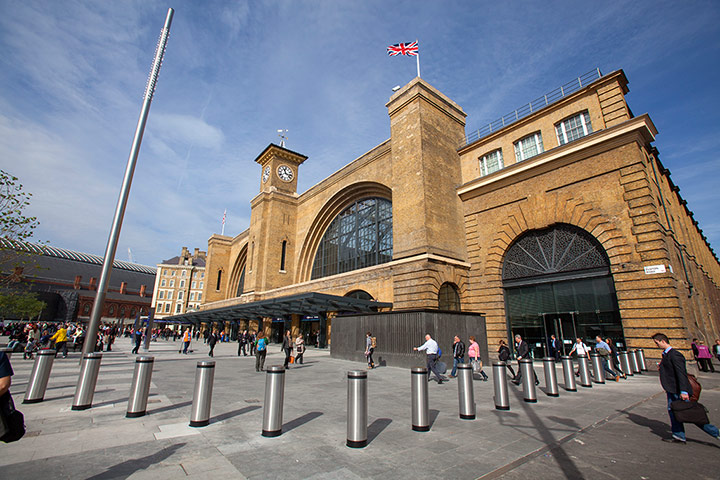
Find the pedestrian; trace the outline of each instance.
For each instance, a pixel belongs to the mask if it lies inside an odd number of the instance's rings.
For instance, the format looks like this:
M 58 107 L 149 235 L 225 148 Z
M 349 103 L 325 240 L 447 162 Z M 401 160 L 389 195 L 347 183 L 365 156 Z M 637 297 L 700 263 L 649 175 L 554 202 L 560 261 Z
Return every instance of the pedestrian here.
M 697 356 L 698 365 L 703 372 L 710 372 L 714 373 L 715 371 L 714 367 L 712 363 L 712 355 L 707 345 L 705 345 L 703 340 L 699 340 L 696 345 L 698 351 Z
M 527 359 L 531 358 L 530 352 L 530 348 L 528 343 L 522 339 L 521 335 L 517 334 L 515 336 L 516 347 L 518 362 L 518 373 L 513 381 L 517 385 L 521 384 L 522 376 L 522 370 L 520 367 L 520 359 Z M 539 381 L 533 367 L 532 369 L 535 381 L 535 385 L 539 385 Z
M 464 363 L 465 345 L 457 335 L 454 336 L 453 351 L 453 366 L 451 372 L 450 377 L 453 378 L 457 377 L 457 365 L 460 363 Z
M 553 358 L 557 361 L 560 357 L 560 354 L 556 337 L 553 333 L 548 340 L 548 356 Z
M 62 349 L 63 354 L 63 358 L 67 358 L 68 351 L 67 348 L 67 330 L 64 324 L 60 324 L 60 325 L 56 333 L 49 339 L 55 341 L 55 358 L 60 351 Z
M 667 442 L 672 442 L 685 444 L 686 438 L 683 424 L 677 421 L 671 408 L 671 402 L 678 400 L 689 401 L 692 388 L 688 379 L 686 368 L 686 360 L 684 356 L 670 345 L 668 337 L 661 333 L 656 333 L 651 337 L 654 342 L 662 351 L 662 359 L 658 364 L 659 374 L 661 385 L 667 396 L 667 407 L 671 425 L 672 437 L 662 439 Z M 707 433 L 720 441 L 720 432 L 716 426 L 709 423 L 697 426 Z
M 720 339 L 716 339 L 715 344 L 714 346 L 713 344 L 713 350 L 715 355 L 719 362 L 720 362 Z
M 470 345 L 468 348 L 468 355 L 473 368 L 473 372 L 481 375 L 483 380 L 483 381 L 487 381 L 488 377 L 483 370 L 482 361 L 480 357 L 480 351 L 479 346 L 474 335 L 469 337 Z
M 8 355 L 4 351 L 0 351 L 0 417 L 0 426 L 4 427 L 0 432 L 0 440 L 4 442 L 11 442 L 19 440 L 25 433 L 25 428 L 23 415 L 15 409 L 15 406 L 9 390 L 11 385 L 11 378 L 14 374 Z
M 188 353 L 188 349 L 190 345 L 191 337 L 190 329 L 189 327 L 184 330 L 183 337 L 183 348 L 182 352 L 183 354 L 187 354 Z
M 516 374 L 510 362 L 511 354 L 510 350 L 505 340 L 499 340 L 498 357 L 500 361 L 505 363 L 506 368 L 511 372 L 512 376 L 512 380 L 516 380 Z
M 247 346 L 248 339 L 248 335 L 247 330 L 245 330 L 239 335 L 238 336 L 238 354 L 236 355 L 240 356 L 242 351 L 243 356 L 247 356 L 246 346 Z
M 431 373 L 434 374 L 438 384 L 442 384 L 443 380 L 437 369 L 436 362 L 437 364 L 439 347 L 436 341 L 432 339 L 431 335 L 429 333 L 425 335 L 425 343 L 418 347 L 413 347 L 414 351 L 425 351 L 428 371 L 428 382 L 431 378 Z
M 207 342 L 210 348 L 209 351 L 208 356 L 213 357 L 214 355 L 213 351 L 218 340 L 218 335 L 217 330 L 214 330 L 207 334 Z
M 257 335 L 257 339 L 255 340 L 254 345 L 256 360 L 256 372 L 264 371 L 264 364 L 266 356 L 267 350 L 267 340 L 265 337 L 264 332 L 260 331 Z
M 614 371 L 610 368 L 609 364 L 608 359 L 611 353 L 610 346 L 598 335 L 596 337 L 595 352 L 600 355 L 601 361 L 604 371 L 609 373 L 611 375 L 611 379 L 615 380 L 616 382 L 619 381 L 620 376 Z
M 626 379 L 627 377 L 625 373 L 622 369 L 620 363 L 618 355 L 618 351 L 616 347 L 610 338 L 606 338 L 605 341 L 608 345 L 610 349 L 611 353 L 610 353 L 609 357 L 611 361 L 611 366 L 614 371 L 620 373 L 621 378 Z
M 374 336 L 373 338 L 371 332 L 368 331 L 366 334 L 366 345 L 365 354 L 368 366 L 368 369 L 373 369 L 375 365 L 372 356 L 374 352 L 375 346 L 376 341 Z
M 293 349 L 293 344 L 291 336 L 290 330 L 286 330 L 283 340 L 281 349 L 285 353 L 284 368 L 289 370 L 289 365 L 290 359 Z
M 305 344 L 302 335 L 298 335 L 295 341 L 295 353 L 296 351 L 295 362 L 297 364 L 303 364 L 303 356 L 305 349 Z
M 588 357 L 590 350 L 584 343 L 580 338 L 576 338 L 576 342 L 573 347 L 569 353 L 570 356 L 574 351 L 578 357 L 583 356 Z M 575 374 L 579 377 L 579 365 L 578 369 Z
M 134 333 L 134 337 L 135 345 L 131 353 L 136 354 L 138 354 L 142 338 L 142 328 L 138 328 Z

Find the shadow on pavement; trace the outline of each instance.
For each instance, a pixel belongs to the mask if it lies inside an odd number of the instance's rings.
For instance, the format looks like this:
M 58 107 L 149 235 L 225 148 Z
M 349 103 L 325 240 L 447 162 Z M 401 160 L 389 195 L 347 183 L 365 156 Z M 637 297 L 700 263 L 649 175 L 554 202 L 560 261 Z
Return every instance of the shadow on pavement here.
M 580 426 L 574 419 L 552 416 L 547 416 L 548 420 L 570 427 L 574 429 L 579 430 L 582 428 Z
M 95 404 L 96 403 L 92 404 L 92 408 L 96 408 L 104 406 L 111 405 L 118 403 L 123 403 L 128 401 L 128 397 L 124 397 L 116 400 L 112 400 L 99 403 Z
M 241 415 L 261 408 L 260 406 L 249 406 L 240 409 L 229 412 L 210 418 L 210 423 L 214 423 L 222 421 L 231 418 L 235 416 Z
M 187 401 L 179 403 L 151 410 L 148 410 L 147 413 L 149 415 L 160 413 L 171 410 L 184 407 L 192 404 L 192 401 Z
M 368 438 L 368 445 L 386 428 L 392 423 L 392 420 L 388 418 L 377 418 L 373 423 L 369 425 L 367 430 Z
M 186 444 L 180 443 L 165 448 L 153 454 L 136 459 L 132 459 L 115 465 L 110 467 L 104 472 L 88 478 L 88 480 L 106 480 L 118 478 L 126 478 L 139 470 L 143 469 L 160 462 L 166 459 Z
M 649 428 L 653 434 L 661 438 L 669 438 L 671 435 L 671 431 L 668 423 L 650 418 L 625 410 L 618 410 L 618 412 L 625 414 L 629 420 L 638 425 Z
M 431 409 L 429 411 L 429 426 L 431 429 L 440 413 L 440 411 L 439 410 Z
M 310 412 L 286 423 L 282 427 L 283 434 L 313 420 L 323 415 L 323 412 Z

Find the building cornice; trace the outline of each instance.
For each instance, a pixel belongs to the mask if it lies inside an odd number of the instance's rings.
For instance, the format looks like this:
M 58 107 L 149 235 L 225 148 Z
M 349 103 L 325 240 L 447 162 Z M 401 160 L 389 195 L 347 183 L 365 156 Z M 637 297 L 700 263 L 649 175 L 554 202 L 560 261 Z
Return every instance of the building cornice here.
M 480 177 L 458 187 L 457 192 L 463 201 L 497 188 L 504 187 L 524 180 L 537 174 L 541 169 L 549 167 L 557 167 L 588 156 L 590 150 L 594 155 L 597 149 L 604 150 L 635 141 L 644 145 L 654 141 L 657 130 L 647 114 L 643 114 L 623 123 L 604 130 L 599 131 L 570 143 L 560 146 L 524 161 L 510 165 L 498 171 L 486 176 Z

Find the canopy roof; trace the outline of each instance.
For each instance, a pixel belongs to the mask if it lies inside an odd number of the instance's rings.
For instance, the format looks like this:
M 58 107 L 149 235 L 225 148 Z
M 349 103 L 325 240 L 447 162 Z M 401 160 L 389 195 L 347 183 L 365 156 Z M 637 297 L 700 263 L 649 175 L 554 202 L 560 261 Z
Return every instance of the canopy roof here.
M 387 303 L 326 294 L 314 292 L 310 292 L 265 300 L 166 317 L 162 320 L 185 324 L 197 324 L 211 322 L 248 320 L 266 317 L 279 318 L 294 314 L 309 316 L 316 315 L 330 311 L 339 312 L 373 312 L 380 308 L 391 308 L 393 303 Z

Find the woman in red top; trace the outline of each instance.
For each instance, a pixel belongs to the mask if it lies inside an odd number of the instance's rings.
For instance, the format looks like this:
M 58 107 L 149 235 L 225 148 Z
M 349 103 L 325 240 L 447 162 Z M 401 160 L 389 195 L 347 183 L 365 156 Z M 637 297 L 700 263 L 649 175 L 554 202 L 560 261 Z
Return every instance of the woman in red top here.
M 479 346 L 474 336 L 469 336 L 470 345 L 468 349 L 468 353 L 473 369 L 474 373 L 479 373 L 482 377 L 483 381 L 487 381 L 488 377 L 483 370 L 482 364 L 482 360 L 480 358 L 480 353 Z M 479 368 L 479 372 L 475 370 Z M 475 367 L 478 365 L 479 367 Z

